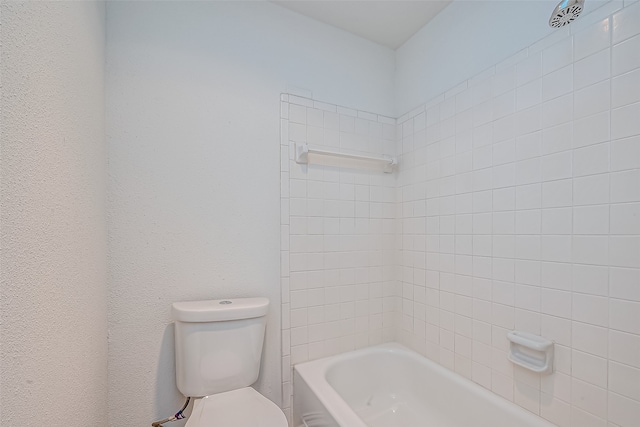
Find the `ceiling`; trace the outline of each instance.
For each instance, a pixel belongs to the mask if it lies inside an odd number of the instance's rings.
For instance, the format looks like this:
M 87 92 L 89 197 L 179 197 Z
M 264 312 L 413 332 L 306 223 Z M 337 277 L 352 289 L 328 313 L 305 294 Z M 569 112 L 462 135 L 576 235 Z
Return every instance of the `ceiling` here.
M 290 0 L 272 2 L 289 9 L 330 25 L 337 27 L 377 43 L 395 49 L 400 46 L 449 4 L 452 0 L 388 0 L 384 1 L 374 0 Z

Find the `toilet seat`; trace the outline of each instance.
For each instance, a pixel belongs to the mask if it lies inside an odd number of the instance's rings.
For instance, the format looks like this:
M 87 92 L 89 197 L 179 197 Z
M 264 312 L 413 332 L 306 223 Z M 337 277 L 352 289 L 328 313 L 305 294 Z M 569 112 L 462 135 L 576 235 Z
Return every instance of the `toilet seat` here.
M 280 408 L 268 399 L 250 387 L 243 388 L 196 399 L 192 413 L 184 427 L 287 427 L 288 423 L 284 414 Z

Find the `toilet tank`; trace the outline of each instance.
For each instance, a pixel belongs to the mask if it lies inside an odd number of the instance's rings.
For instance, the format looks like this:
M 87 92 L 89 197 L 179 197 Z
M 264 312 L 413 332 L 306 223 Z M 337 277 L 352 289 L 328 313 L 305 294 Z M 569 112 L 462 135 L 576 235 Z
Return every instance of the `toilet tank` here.
M 177 387 L 185 396 L 200 397 L 246 387 L 254 383 L 258 379 L 269 302 L 267 298 L 241 298 L 237 299 L 177 302 L 172 305 L 172 314 L 175 325 L 175 350 Z

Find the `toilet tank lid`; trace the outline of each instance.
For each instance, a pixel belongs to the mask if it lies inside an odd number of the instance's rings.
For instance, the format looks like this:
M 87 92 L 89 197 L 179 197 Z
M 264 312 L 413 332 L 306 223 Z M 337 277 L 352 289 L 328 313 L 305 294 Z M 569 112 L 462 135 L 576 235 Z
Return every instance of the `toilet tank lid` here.
M 193 301 L 177 302 L 172 304 L 172 316 L 174 320 L 185 322 L 200 322 L 223 321 L 245 319 L 265 316 L 268 310 L 269 300 L 260 296 L 259 298 L 242 298 L 218 300 Z

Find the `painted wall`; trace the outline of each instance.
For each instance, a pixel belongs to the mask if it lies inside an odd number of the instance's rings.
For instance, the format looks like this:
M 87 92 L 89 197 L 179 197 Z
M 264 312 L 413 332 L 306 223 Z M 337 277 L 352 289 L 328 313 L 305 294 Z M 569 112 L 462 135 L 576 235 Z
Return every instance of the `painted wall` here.
M 2 143 L 0 198 L 1 211 L 0 236 L 2 242 L 0 385 L 1 425 L 20 427 L 43 425 L 78 427 L 107 426 L 106 214 L 106 150 L 104 138 L 104 68 L 105 20 L 104 5 L 97 2 L 2 2 L 1 7 L 1 137 Z
M 399 115 L 428 101 L 432 98 L 513 55 L 530 44 L 553 32 L 547 23 L 551 13 L 558 2 L 554 0 L 514 1 L 469 1 L 459 0 L 452 3 L 396 51 L 396 113 Z M 591 0 L 585 3 L 585 15 L 606 2 Z
M 269 316 L 262 375 L 256 387 L 275 402 L 281 403 L 280 266 L 280 93 L 297 87 L 319 99 L 335 101 L 367 111 L 392 112 L 394 52 L 266 2 L 115 2 L 107 4 L 107 111 L 109 154 L 110 289 L 109 294 L 109 401 L 112 423 L 125 413 L 129 424 L 143 425 L 169 414 L 183 402 L 175 386 L 170 306 L 173 301 L 228 297 L 267 295 L 273 303 Z
M 398 120 L 401 214 L 402 328 L 398 340 L 516 404 L 561 426 L 636 426 L 640 415 L 640 175 L 640 2 L 612 2 L 479 73 L 470 75 L 457 87 L 443 87 L 440 94 Z M 538 376 L 507 361 L 507 331 L 515 329 L 530 332 L 555 341 L 555 370 L 552 375 Z

